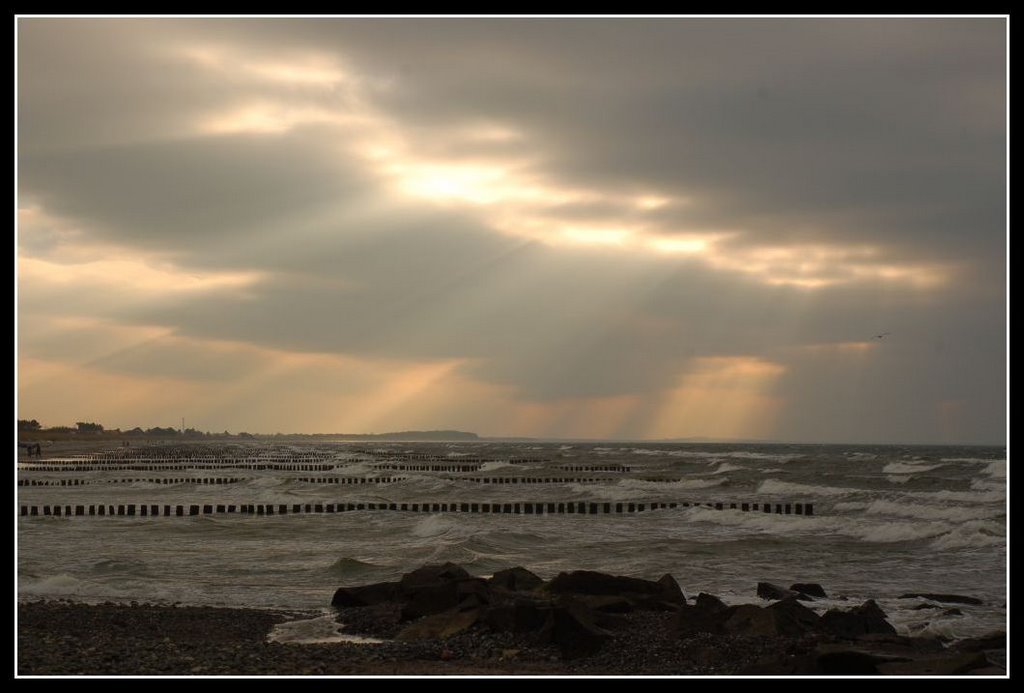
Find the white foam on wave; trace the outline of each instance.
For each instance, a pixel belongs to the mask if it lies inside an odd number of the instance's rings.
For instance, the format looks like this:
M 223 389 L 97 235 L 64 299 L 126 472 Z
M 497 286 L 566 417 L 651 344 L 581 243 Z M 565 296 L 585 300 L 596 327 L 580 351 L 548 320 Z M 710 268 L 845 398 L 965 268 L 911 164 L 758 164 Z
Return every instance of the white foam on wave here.
M 932 505 L 882 500 L 875 500 L 865 510 L 866 514 L 916 518 L 930 520 L 943 520 L 957 522 L 966 522 L 972 520 L 997 517 L 1002 513 L 1002 509 L 989 506 L 971 505 L 967 506 Z
M 983 464 L 987 465 L 993 462 L 993 459 L 974 458 L 940 458 L 940 461 L 945 462 L 957 462 L 970 463 Z M 1005 464 L 1005 459 L 1001 461 Z
M 18 590 L 21 595 L 56 596 L 68 596 L 88 594 L 91 590 L 90 585 L 86 582 L 68 574 L 58 574 L 35 579 L 23 577 L 19 578 Z
M 971 481 L 970 488 L 977 491 L 997 491 L 1001 492 L 1005 490 L 1005 481 L 994 481 L 988 480 L 976 479 Z
M 909 475 L 887 475 L 886 478 L 890 483 L 897 484 L 906 484 L 912 477 Z
M 873 518 L 862 519 L 854 517 L 833 515 L 829 516 L 819 515 L 811 517 L 770 513 L 756 513 L 698 507 L 686 510 L 690 520 L 708 522 L 761 534 L 778 534 L 789 536 L 801 533 L 811 533 L 815 535 L 833 534 L 872 544 L 883 544 L 924 541 L 943 542 L 950 547 L 979 546 L 987 542 L 994 543 L 987 534 L 995 525 L 988 523 L 973 529 L 968 528 L 969 523 L 960 528 L 945 521 L 901 521 L 888 518 L 883 521 Z
M 976 491 L 959 491 L 942 490 L 933 492 L 913 491 L 906 492 L 906 495 L 914 497 L 932 499 L 942 501 L 957 501 L 975 503 L 984 503 L 1005 502 L 1006 498 L 1005 490 Z
M 760 494 L 822 495 L 833 496 L 864 492 L 860 489 L 824 486 L 808 485 L 774 479 L 767 479 L 760 484 L 756 492 Z
M 744 467 L 726 462 L 724 462 L 716 469 L 711 473 L 718 474 L 735 471 L 741 471 L 745 469 Z
M 723 485 L 727 480 L 722 478 L 714 479 L 705 479 L 695 478 L 693 479 L 682 479 L 678 481 L 668 482 L 662 482 L 637 479 L 624 479 L 619 482 L 620 487 L 641 489 L 646 491 L 657 490 L 690 490 L 710 488 Z
M 505 467 L 511 466 L 509 462 L 503 461 L 484 462 L 480 467 L 480 471 L 485 471 L 483 472 L 491 471 Z
M 412 527 L 411 532 L 414 536 L 422 538 L 435 537 L 446 534 L 457 525 L 443 514 L 433 514 L 420 520 Z
M 933 548 L 943 550 L 980 548 L 981 547 L 1005 544 L 1005 528 L 995 523 L 978 521 L 965 523 L 934 539 L 929 545 Z
M 832 506 L 834 511 L 862 511 L 866 509 L 870 506 L 870 503 L 864 502 L 856 502 L 848 501 L 846 502 L 840 502 L 836 503 Z
M 253 478 L 247 481 L 245 485 L 258 488 L 272 488 L 281 486 L 289 483 L 280 477 L 263 476 Z
M 984 473 L 996 478 L 1006 478 L 1006 460 L 999 460 L 994 461 L 985 468 Z
M 929 465 L 909 464 L 898 462 L 892 462 L 883 467 L 882 472 L 888 474 L 914 474 L 929 471 L 937 468 L 943 465 Z
M 839 533 L 851 537 L 870 543 L 895 543 L 927 539 L 941 535 L 949 531 L 950 525 L 944 522 L 897 522 L 889 520 L 884 523 L 854 523 L 839 529 Z
M 267 636 L 267 642 L 294 644 L 315 644 L 345 642 L 363 644 L 370 644 L 381 643 L 385 641 L 372 638 L 350 635 L 340 632 L 341 625 L 336 621 L 334 614 L 327 614 L 312 618 L 286 622 L 275 625 Z
M 616 484 L 610 485 L 594 485 L 568 484 L 567 487 L 571 492 L 580 496 L 607 501 L 624 501 L 644 498 L 650 494 L 650 488 L 639 488 L 627 483 L 631 480 L 624 480 Z

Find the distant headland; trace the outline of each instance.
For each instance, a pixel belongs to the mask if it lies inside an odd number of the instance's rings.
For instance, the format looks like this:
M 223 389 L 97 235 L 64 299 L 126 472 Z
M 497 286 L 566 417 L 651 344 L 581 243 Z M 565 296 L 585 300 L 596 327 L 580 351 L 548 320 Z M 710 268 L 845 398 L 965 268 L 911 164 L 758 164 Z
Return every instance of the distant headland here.
M 373 441 L 476 441 L 481 439 L 476 433 L 450 430 L 406 431 L 375 433 L 275 433 L 271 434 L 243 432 L 232 433 L 228 431 L 218 432 L 203 431 L 191 428 L 157 427 L 146 429 L 139 427 L 126 430 L 105 428 L 102 424 L 91 422 L 77 422 L 75 426 L 56 426 L 45 429 L 36 419 L 24 420 L 18 419 L 18 442 L 34 442 L 48 440 L 99 440 L 148 439 L 193 441 L 234 439 L 243 440 L 307 440 L 328 441 L 332 440 Z

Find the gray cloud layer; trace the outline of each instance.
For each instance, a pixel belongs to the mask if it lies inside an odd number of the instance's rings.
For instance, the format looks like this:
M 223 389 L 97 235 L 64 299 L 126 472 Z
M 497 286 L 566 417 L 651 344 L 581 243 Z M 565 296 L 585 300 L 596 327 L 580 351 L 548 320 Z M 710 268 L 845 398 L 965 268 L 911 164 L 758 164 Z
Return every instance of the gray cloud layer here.
M 525 400 L 656 394 L 672 384 L 694 359 L 725 354 L 769 359 L 788 368 L 774 394 L 791 404 L 778 427 L 779 438 L 938 439 L 931 411 L 939 401 L 965 402 L 964 440 L 991 441 L 1005 437 L 1005 46 L 1002 20 L 479 20 L 109 21 L 22 19 L 19 23 L 19 192 L 22 202 L 77 225 L 84 239 L 168 255 L 185 270 L 257 270 L 264 275 L 245 295 L 181 296 L 103 316 L 121 321 L 172 326 L 181 335 L 236 340 L 292 350 L 418 359 L 465 358 L 467 376 L 513 388 Z M 925 291 L 867 281 L 807 291 L 678 257 L 639 255 L 598 248 L 567 249 L 496 233 L 474 208 L 440 207 L 397 197 L 352 149 L 344 127 L 310 121 L 275 134 L 197 134 L 193 124 L 233 104 L 269 96 L 301 107 L 346 110 L 351 95 L 338 86 L 271 84 L 250 73 L 209 70 L 174 56 L 173 46 L 218 45 L 282 63 L 309 53 L 334 57 L 364 80 L 360 93 L 432 156 L 453 158 L 527 152 L 548 178 L 590 190 L 690 198 L 647 215 L 665 235 L 680 230 L 735 230 L 723 246 L 736 253 L 781 245 L 872 246 L 889 262 L 951 266 L 951 283 Z M 799 354 L 802 345 L 863 340 L 882 330 L 895 333 L 870 375 Z M 471 122 L 496 122 L 521 132 L 524 141 L 469 144 L 445 136 Z M 98 366 L 137 372 L 175 362 L 174 355 L 152 348 Z M 614 213 L 613 202 L 598 200 L 553 210 L 565 220 Z M 21 295 L 21 311 L 61 312 L 52 295 Z M 22 237 L 21 254 L 48 256 L 48 241 Z

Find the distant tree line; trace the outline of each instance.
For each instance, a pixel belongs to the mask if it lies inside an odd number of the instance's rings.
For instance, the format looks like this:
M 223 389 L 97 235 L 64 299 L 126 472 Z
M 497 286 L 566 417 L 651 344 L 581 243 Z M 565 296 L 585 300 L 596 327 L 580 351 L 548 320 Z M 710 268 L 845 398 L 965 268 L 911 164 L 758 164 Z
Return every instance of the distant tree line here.
M 109 438 L 170 438 L 185 439 L 226 438 L 253 439 L 257 438 L 296 439 L 378 440 L 414 441 L 433 440 L 478 440 L 477 434 L 450 430 L 440 431 L 408 431 L 374 434 L 254 434 L 247 432 L 232 434 L 226 430 L 222 433 L 203 432 L 193 428 L 187 428 L 182 431 L 173 427 L 154 427 L 146 429 L 136 427 L 123 431 L 119 428 L 107 429 L 100 423 L 92 422 L 76 422 L 75 426 L 56 426 L 45 428 L 35 419 L 26 420 L 18 419 L 18 430 L 22 437 L 35 440 L 49 437 L 64 438 L 92 437 Z

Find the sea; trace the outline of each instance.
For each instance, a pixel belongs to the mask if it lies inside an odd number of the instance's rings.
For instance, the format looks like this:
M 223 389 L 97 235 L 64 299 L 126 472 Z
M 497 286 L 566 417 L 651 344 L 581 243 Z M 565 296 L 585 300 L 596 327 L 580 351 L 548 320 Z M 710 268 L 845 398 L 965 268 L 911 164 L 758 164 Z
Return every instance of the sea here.
M 16 534 L 17 600 L 58 599 L 276 609 L 302 615 L 306 628 L 283 629 L 276 637 L 298 641 L 325 641 L 337 637 L 329 605 L 336 588 L 392 580 L 425 564 L 453 562 L 480 576 L 520 565 L 547 579 L 563 571 L 588 570 L 652 579 L 671 573 L 689 598 L 706 591 L 730 604 L 759 603 L 757 584 L 819 583 L 828 596 L 806 604 L 820 613 L 876 600 L 900 634 L 934 636 L 950 642 L 1008 628 L 1007 448 L 968 446 L 596 443 L 468 441 L 445 443 L 367 442 L 166 444 L 119 446 L 65 457 L 18 458 L 17 506 L 41 508 L 36 515 L 18 513 Z M 185 506 L 184 516 L 44 515 L 42 507 L 132 505 Z M 188 514 L 192 505 L 242 505 L 365 507 L 337 512 Z M 520 513 L 462 512 L 463 504 L 523 504 Z M 951 603 L 904 595 L 913 593 L 965 595 L 982 604 Z M 578 508 L 581 501 L 588 512 L 545 512 L 551 505 Z M 525 503 L 543 503 L 544 513 L 525 512 Z

